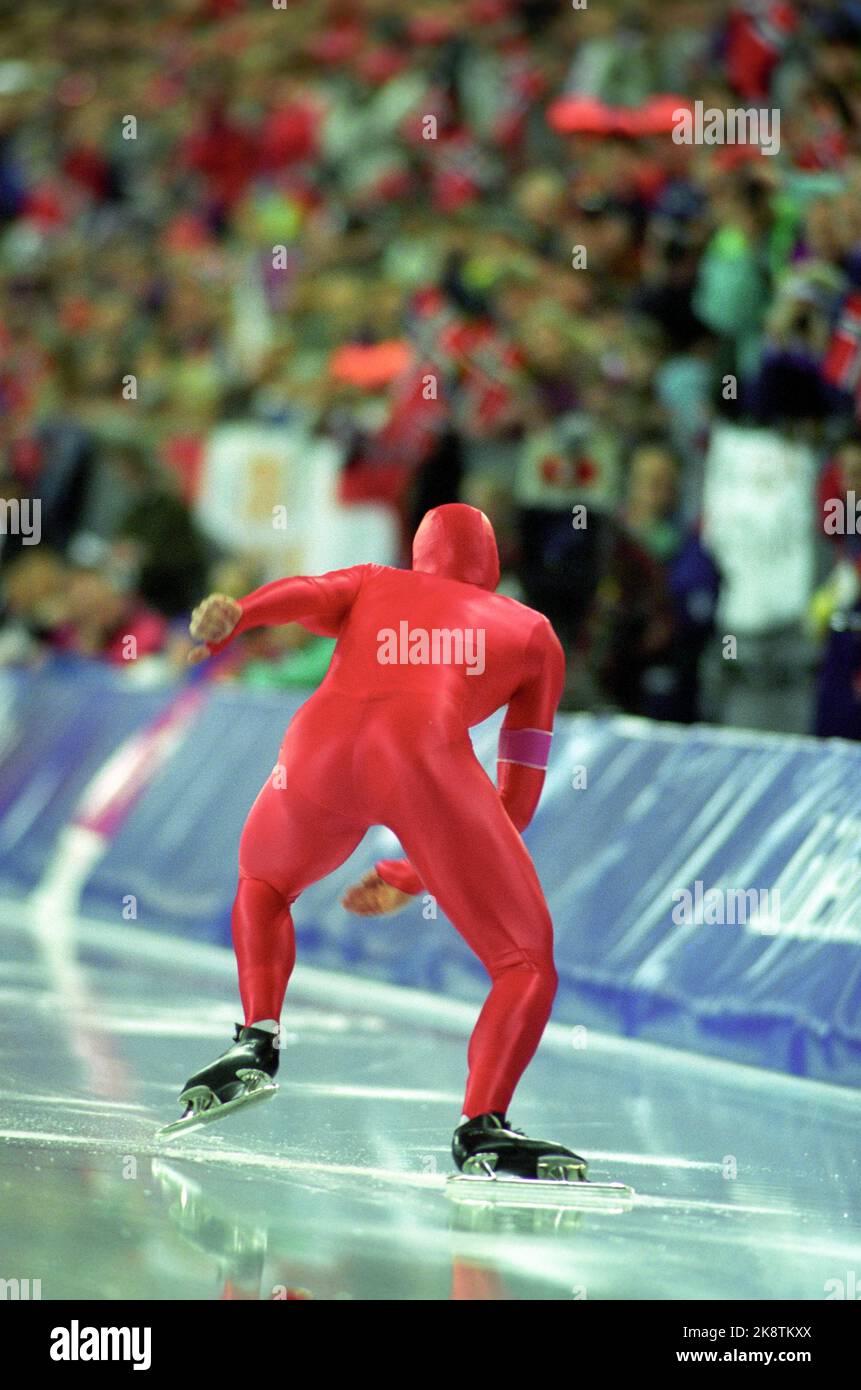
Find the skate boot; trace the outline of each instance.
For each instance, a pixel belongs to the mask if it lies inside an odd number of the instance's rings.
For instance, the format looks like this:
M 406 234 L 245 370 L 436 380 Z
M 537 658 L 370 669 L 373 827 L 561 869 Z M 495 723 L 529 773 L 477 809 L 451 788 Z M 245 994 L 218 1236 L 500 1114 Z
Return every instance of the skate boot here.
M 214 1061 L 190 1077 L 178 1098 L 187 1107 L 181 1118 L 158 1132 L 160 1137 L 173 1135 L 223 1117 L 244 1105 L 271 1097 L 279 1090 L 274 1080 L 279 1064 L 278 1036 L 266 1030 L 236 1024 L 234 1036 L 234 1045 Z
M 482 1210 L 486 1218 L 488 1204 L 501 1208 L 503 1217 L 507 1208 L 543 1206 L 555 1208 L 557 1225 L 566 1219 L 561 1214 L 563 1207 L 600 1205 L 606 1211 L 621 1212 L 628 1209 L 635 1196 L 632 1187 L 618 1182 L 596 1182 L 587 1178 L 587 1161 L 555 1141 L 529 1139 L 522 1132 L 513 1128 L 501 1112 L 488 1112 L 465 1121 L 453 1132 L 452 1153 L 460 1172 L 448 1177 L 445 1193 L 456 1202 Z
M 511 1127 L 506 1118 L 498 1112 L 489 1112 L 465 1121 L 454 1131 L 452 1152 L 455 1162 L 462 1172 L 470 1176 L 493 1178 L 499 1176 L 568 1182 L 586 1180 L 587 1161 L 566 1147 L 553 1141 L 531 1139 Z

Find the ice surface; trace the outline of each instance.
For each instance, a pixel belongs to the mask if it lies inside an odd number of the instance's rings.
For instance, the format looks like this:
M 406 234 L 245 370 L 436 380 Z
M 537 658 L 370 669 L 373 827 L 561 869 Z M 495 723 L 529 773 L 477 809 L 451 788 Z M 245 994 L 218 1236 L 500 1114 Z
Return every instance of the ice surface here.
M 6 902 L 0 912 L 3 960 L 0 1025 L 0 1279 L 40 1280 L 43 1299 L 321 1298 L 326 1299 L 821 1299 L 861 1283 L 861 1167 L 856 1094 L 622 1040 L 550 1031 L 512 1106 L 513 1122 L 535 1135 L 555 1137 L 589 1158 L 591 1177 L 629 1182 L 639 1195 L 628 1211 L 487 1208 L 446 1201 L 450 1135 L 460 1113 L 470 1008 L 362 982 L 299 969 L 289 992 L 278 1097 L 172 1142 L 156 1141 L 156 1129 L 180 1114 L 175 1098 L 185 1077 L 226 1047 L 237 1012 L 230 954 L 146 932 L 48 920 L 37 933 L 23 905 Z

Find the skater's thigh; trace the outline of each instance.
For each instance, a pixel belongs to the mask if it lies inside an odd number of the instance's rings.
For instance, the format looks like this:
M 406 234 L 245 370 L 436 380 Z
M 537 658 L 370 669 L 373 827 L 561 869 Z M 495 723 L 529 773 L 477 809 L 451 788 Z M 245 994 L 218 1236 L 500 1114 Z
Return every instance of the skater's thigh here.
M 452 766 L 439 765 L 433 778 L 405 783 L 390 825 L 399 838 L 410 861 L 449 919 L 492 973 L 514 964 L 527 963 L 542 967 L 552 965 L 552 923 L 537 873 L 522 839 L 502 806 L 498 792 L 471 753 L 469 758 L 459 757 Z
M 271 884 L 291 902 L 305 887 L 324 877 L 347 859 L 361 840 L 367 827 L 359 822 L 319 806 L 292 785 L 282 785 L 276 768 L 259 793 L 246 821 L 239 847 L 239 876 L 260 879 Z

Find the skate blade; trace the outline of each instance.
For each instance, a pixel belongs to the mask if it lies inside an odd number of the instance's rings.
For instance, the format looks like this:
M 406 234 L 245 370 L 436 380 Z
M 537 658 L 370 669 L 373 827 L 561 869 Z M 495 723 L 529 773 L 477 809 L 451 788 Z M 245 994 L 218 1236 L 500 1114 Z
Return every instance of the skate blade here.
M 206 1087 L 195 1087 L 181 1094 L 180 1101 L 189 1103 L 193 1106 L 192 1112 L 158 1130 L 156 1135 L 158 1139 L 174 1137 L 191 1129 L 195 1129 L 226 1117 L 237 1110 L 274 1096 L 280 1087 L 270 1080 L 265 1073 L 255 1071 L 244 1074 L 248 1078 L 249 1090 L 227 1102 L 221 1103 L 214 1099 L 213 1093 Z M 212 1097 L 211 1103 L 206 1103 L 207 1097 Z M 243 1074 L 239 1072 L 240 1079 L 244 1079 Z
M 515 1206 L 539 1205 L 557 1207 L 568 1206 L 598 1206 L 605 1209 L 624 1210 L 631 1206 L 635 1193 L 633 1188 L 623 1183 L 590 1181 L 586 1179 L 527 1178 L 506 1174 L 490 1176 L 466 1174 L 449 1175 L 446 1184 L 446 1195 L 453 1200 L 461 1202 Z
M 535 1177 L 529 1177 L 529 1181 L 545 1180 L 564 1182 L 586 1181 L 588 1164 L 582 1158 L 560 1154 L 556 1155 L 548 1154 L 537 1159 Z M 490 1151 L 486 1151 L 467 1158 L 463 1165 L 463 1173 L 467 1176 L 474 1176 L 492 1179 L 496 1177 L 523 1177 L 499 1167 L 499 1153 Z

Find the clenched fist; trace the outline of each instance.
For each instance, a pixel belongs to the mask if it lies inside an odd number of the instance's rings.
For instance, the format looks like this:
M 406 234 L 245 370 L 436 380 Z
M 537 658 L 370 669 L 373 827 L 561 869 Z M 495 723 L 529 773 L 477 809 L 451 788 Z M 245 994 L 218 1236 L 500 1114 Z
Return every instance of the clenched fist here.
M 209 656 L 208 643 L 218 644 L 228 638 L 238 623 L 242 613 L 241 605 L 235 600 L 223 594 L 211 594 L 193 609 L 189 629 L 191 636 L 198 644 L 189 652 L 188 662 L 193 665 Z
M 386 883 L 375 870 L 370 870 L 359 882 L 348 889 L 341 901 L 341 905 L 349 911 L 362 916 L 376 916 L 389 915 L 399 911 L 410 901 L 412 896 Z

